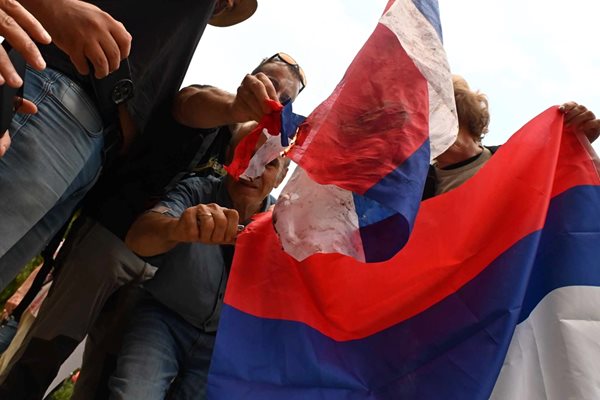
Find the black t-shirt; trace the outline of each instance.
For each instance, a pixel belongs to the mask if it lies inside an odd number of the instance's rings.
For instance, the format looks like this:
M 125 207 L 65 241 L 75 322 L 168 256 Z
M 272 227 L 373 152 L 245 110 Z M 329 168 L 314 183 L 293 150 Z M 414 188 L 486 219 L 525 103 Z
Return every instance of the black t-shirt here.
M 132 36 L 131 52 L 129 58 L 132 79 L 134 83 L 134 97 L 126 103 L 139 133 L 126 160 L 118 160 L 105 171 L 97 184 L 87 196 L 84 205 L 84 210 L 117 235 L 123 238 L 136 216 L 163 194 L 163 189 L 178 172 L 187 170 L 191 161 L 203 142 L 215 130 L 202 130 L 187 128 L 176 123 L 171 116 L 171 103 L 180 88 L 198 43 L 212 14 L 216 0 L 84 0 L 97 6 L 122 23 Z M 52 44 L 40 49 L 49 67 L 59 70 L 81 85 L 92 95 L 89 83 L 91 78 L 78 74 L 67 55 Z M 225 147 L 230 135 L 228 130 L 220 134 L 198 163 L 206 162 L 211 155 L 223 161 Z
M 143 131 L 162 103 L 171 99 L 180 88 L 195 50 L 214 9 L 215 0 L 85 0 L 95 5 L 122 23 L 132 36 L 131 52 L 129 57 L 132 79 L 135 86 L 135 96 L 128 103 L 128 108 L 139 131 Z M 89 89 L 88 78 L 79 75 L 66 54 L 53 45 L 42 46 L 41 51 L 49 67 L 59 70 Z

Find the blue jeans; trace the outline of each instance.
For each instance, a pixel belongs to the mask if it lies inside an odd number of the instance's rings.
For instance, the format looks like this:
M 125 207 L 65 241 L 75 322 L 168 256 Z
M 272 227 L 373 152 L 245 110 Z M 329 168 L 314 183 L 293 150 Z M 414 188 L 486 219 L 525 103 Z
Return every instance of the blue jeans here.
M 8 347 L 15 336 L 17 331 L 18 326 L 18 322 L 11 315 L 7 320 L 2 322 L 0 325 L 0 353 L 4 352 Z
M 204 399 L 206 395 L 206 382 L 215 338 L 214 334 L 206 334 L 186 321 L 178 315 L 152 298 L 146 298 L 135 310 L 129 328 L 126 332 L 115 372 L 109 381 L 110 399 L 142 399 L 146 400 L 179 399 Z
M 4 288 L 30 259 L 40 253 L 44 246 L 69 218 L 80 201 L 96 180 L 102 166 L 103 124 L 95 105 L 78 85 L 59 72 L 50 69 L 40 72 L 28 68 L 26 74 L 24 97 L 34 102 L 38 108 L 37 114 L 31 115 L 18 114 L 14 117 L 9 130 L 13 143 L 4 157 L 0 159 L 0 242 L 0 288 Z

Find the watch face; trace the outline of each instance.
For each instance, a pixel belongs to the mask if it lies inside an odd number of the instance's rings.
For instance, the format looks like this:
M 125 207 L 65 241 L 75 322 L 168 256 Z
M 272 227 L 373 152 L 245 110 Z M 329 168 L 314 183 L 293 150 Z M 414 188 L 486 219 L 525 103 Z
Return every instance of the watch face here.
M 121 79 L 116 83 L 114 87 L 111 95 L 112 99 L 115 104 L 120 104 L 128 100 L 133 97 L 133 83 L 131 79 Z

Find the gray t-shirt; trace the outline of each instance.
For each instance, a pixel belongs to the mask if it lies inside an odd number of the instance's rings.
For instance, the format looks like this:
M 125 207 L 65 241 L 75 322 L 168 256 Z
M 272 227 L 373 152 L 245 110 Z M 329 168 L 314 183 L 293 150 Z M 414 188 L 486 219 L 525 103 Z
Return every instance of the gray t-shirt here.
M 143 284 L 147 291 L 157 300 L 178 314 L 193 325 L 205 332 L 214 332 L 217 328 L 230 266 L 227 264 L 225 254 L 227 246 L 209 245 L 198 243 L 181 243 L 165 254 L 147 258 L 148 262 L 158 267 L 155 277 Z M 206 177 L 193 177 L 184 178 L 155 208 L 163 210 L 168 209 L 165 214 L 178 218 L 187 208 L 200 204 L 215 203 L 223 207 L 232 208 L 232 203 L 224 184 L 224 178 Z M 270 197 L 263 203 L 263 210 L 267 209 L 271 203 Z
M 447 169 L 441 169 L 434 166 L 437 178 L 436 195 L 444 193 L 456 188 L 476 174 L 491 157 L 492 155 L 491 151 L 484 146 L 482 152 L 476 160 L 457 168 Z

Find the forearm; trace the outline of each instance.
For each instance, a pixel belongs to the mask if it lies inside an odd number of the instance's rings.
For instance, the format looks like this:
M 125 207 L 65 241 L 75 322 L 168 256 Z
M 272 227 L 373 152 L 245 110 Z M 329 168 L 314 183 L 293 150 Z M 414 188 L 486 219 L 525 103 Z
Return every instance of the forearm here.
M 141 256 L 152 256 L 165 253 L 175 247 L 179 242 L 171 239 L 171 233 L 177 224 L 178 219 L 165 215 L 153 212 L 149 212 L 139 217 L 131 227 L 126 236 L 125 243 L 132 251 Z
M 224 90 L 209 86 L 191 86 L 183 89 L 178 93 L 173 106 L 173 115 L 176 120 L 183 125 L 195 128 L 212 128 L 239 122 L 233 112 L 232 107 L 235 99 L 235 95 Z

